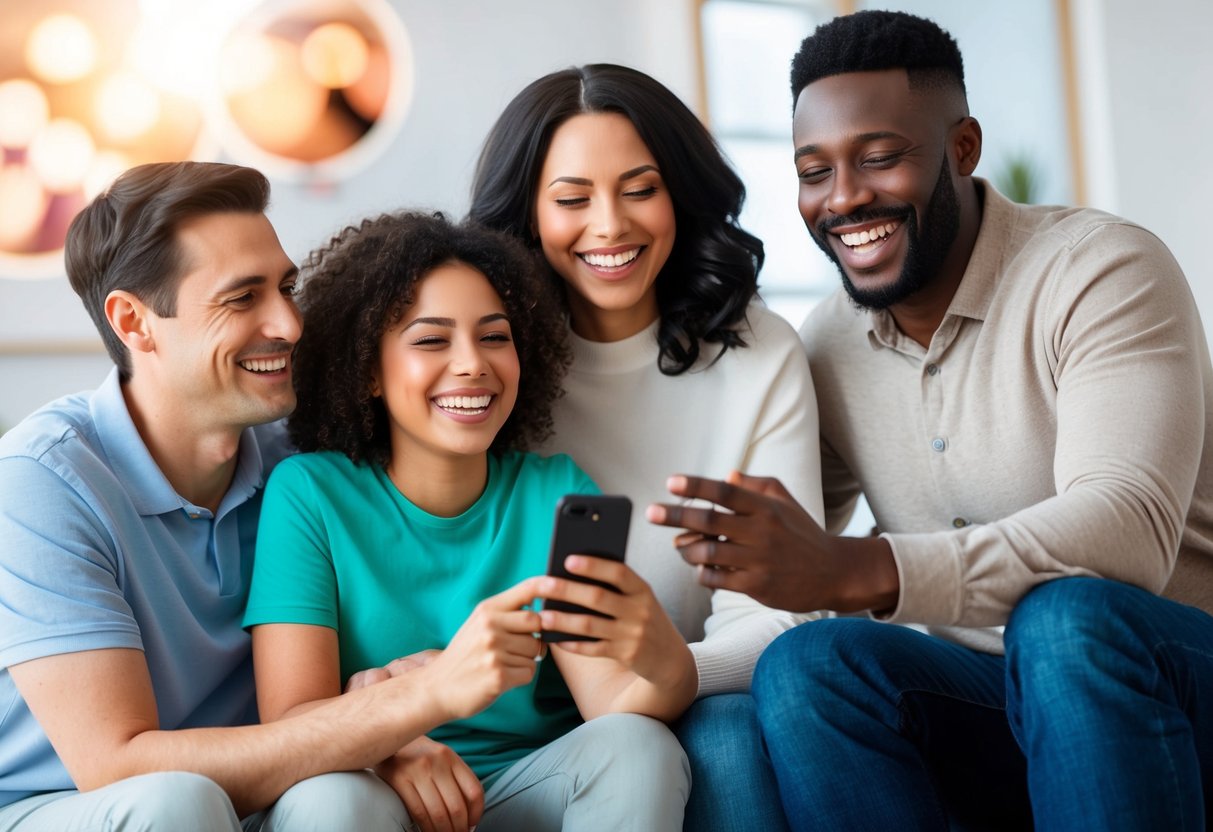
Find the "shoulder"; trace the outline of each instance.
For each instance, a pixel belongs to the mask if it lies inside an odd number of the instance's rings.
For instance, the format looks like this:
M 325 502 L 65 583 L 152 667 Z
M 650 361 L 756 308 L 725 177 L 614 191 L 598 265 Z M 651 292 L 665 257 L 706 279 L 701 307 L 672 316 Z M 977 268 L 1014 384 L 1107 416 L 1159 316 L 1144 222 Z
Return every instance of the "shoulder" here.
M 90 394 L 81 393 L 61 398 L 44 406 L 28 416 L 0 438 L 0 459 L 21 457 L 35 459 L 40 459 L 48 455 L 69 455 L 80 445 L 90 448 L 96 444 L 96 434 L 89 405 Z
M 374 475 L 370 465 L 357 465 L 341 453 L 329 451 L 294 453 L 283 459 L 276 465 L 270 478 L 270 488 L 297 487 L 305 483 L 318 486 L 325 490 L 359 484 Z
M 592 480 L 568 454 L 560 453 L 545 456 L 532 452 L 509 451 L 500 457 L 498 463 L 503 483 L 509 483 L 516 487 L 539 487 L 561 493 L 595 493 L 599 490 Z
M 846 352 L 856 340 L 866 341 L 866 334 L 869 327 L 868 314 L 853 305 L 844 289 L 838 288 L 814 307 L 802 325 L 799 334 L 800 340 L 811 364 L 828 355 L 830 349 L 842 347 Z

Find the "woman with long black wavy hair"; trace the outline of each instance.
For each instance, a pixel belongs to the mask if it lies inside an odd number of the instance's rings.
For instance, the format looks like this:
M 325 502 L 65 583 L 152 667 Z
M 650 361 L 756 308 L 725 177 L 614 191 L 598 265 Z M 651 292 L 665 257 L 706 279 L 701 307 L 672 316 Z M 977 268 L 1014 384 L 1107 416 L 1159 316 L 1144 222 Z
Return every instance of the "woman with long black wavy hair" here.
M 571 454 L 605 491 L 628 494 L 638 506 L 667 499 L 666 478 L 680 472 L 722 478 L 731 470 L 778 477 L 820 522 L 822 516 L 817 411 L 808 365 L 794 330 L 757 299 L 757 276 L 763 260 L 762 243 L 737 225 L 745 189 L 702 124 L 678 98 L 655 79 L 626 67 L 598 63 L 551 73 L 531 83 L 509 103 L 486 139 L 476 172 L 469 218 L 520 238 L 546 261 L 554 285 L 565 300 L 574 357 L 555 415 L 555 436 L 540 450 Z M 768 642 L 804 618 L 766 608 L 744 595 L 706 589 L 679 556 L 668 530 L 646 523 L 642 511 L 634 514 L 627 563 L 645 580 L 687 644 L 654 659 L 683 665 L 698 680 L 676 729 L 691 759 L 693 786 L 685 828 L 699 830 L 748 828 L 779 829 L 784 823 L 748 693 L 753 666 Z

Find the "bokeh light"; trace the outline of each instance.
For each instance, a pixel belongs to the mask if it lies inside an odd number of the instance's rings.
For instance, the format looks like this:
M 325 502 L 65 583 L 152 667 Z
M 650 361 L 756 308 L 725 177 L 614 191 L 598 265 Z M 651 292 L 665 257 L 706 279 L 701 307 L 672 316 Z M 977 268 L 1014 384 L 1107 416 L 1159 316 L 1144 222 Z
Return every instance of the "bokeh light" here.
M 19 149 L 26 147 L 39 130 L 43 128 L 49 119 L 49 105 L 46 95 L 38 85 L 27 79 L 19 78 L 0 82 L 0 147 Z
M 40 21 L 32 30 L 26 42 L 25 57 L 31 71 L 41 80 L 54 84 L 63 84 L 83 78 L 93 71 L 97 58 L 97 43 L 92 31 L 86 23 L 76 15 L 62 13 L 51 15 Z
M 366 39 L 352 26 L 346 23 L 329 23 L 317 27 L 307 35 L 301 46 L 301 60 L 306 73 L 318 83 L 330 89 L 339 89 L 349 86 L 359 80 L 366 72 L 368 61 L 368 47 Z

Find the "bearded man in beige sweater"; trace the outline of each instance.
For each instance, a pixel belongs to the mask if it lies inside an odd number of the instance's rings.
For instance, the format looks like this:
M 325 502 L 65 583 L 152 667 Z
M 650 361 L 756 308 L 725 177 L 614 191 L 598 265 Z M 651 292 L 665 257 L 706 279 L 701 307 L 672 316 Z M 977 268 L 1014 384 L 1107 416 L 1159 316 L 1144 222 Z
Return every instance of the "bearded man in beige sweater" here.
M 685 530 L 677 541 L 705 585 L 745 592 L 771 607 L 856 613 L 801 625 L 775 640 L 758 664 L 752 688 L 785 811 L 792 829 L 1077 829 L 1204 829 L 1213 782 L 1213 698 L 1197 694 L 1213 688 L 1213 400 L 1213 368 L 1189 284 L 1165 246 L 1147 230 L 1096 210 L 1016 206 L 974 174 L 981 153 L 982 129 L 968 111 L 961 56 L 953 39 L 932 22 L 903 13 L 862 12 L 830 21 L 805 40 L 793 63 L 794 135 L 800 211 L 814 240 L 838 265 L 845 288 L 814 311 L 802 330 L 818 394 L 826 519 L 823 531 L 776 481 L 733 474 L 725 483 L 682 475 L 669 482 L 674 495 L 712 500 L 727 511 L 675 505 L 650 506 L 649 520 Z M 860 493 L 867 497 L 881 533 L 868 538 L 839 538 Z

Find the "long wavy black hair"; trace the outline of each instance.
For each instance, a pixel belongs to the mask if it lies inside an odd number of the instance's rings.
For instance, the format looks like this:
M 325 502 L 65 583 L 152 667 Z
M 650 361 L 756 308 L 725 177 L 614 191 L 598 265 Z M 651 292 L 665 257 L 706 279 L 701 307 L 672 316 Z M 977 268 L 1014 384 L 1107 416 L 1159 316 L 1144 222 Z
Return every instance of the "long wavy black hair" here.
M 721 345 L 713 361 L 731 347 L 746 346 L 740 331 L 748 303 L 757 293 L 757 277 L 765 256 L 761 241 L 738 226 L 737 219 L 745 198 L 744 185 L 723 157 L 711 135 L 691 111 L 667 88 L 643 72 L 613 64 L 593 64 L 551 73 L 529 84 L 508 104 L 487 137 L 475 172 L 470 219 L 510 233 L 538 252 L 540 244 L 531 231 L 540 174 L 555 130 L 570 117 L 586 113 L 620 113 L 629 119 L 655 159 L 674 206 L 676 233 L 673 248 L 655 283 L 660 317 L 658 366 L 664 374 L 677 375 L 690 369 L 699 358 L 701 342 Z
M 327 245 L 311 253 L 301 269 L 301 305 L 305 325 L 294 355 L 294 382 L 299 403 L 288 422 L 290 436 L 301 451 L 331 450 L 343 453 L 354 462 L 387 465 L 391 453 L 388 416 L 382 398 L 371 395 L 373 375 L 378 367 L 382 337 L 415 300 L 417 286 L 434 268 L 455 260 L 481 272 L 503 301 L 521 366 L 517 404 L 489 448 L 494 454 L 543 442 L 552 431 L 551 405 L 562 394 L 561 381 L 571 359 L 560 309 L 542 272 L 524 246 L 510 236 L 466 222 L 456 225 L 440 214 L 400 212 L 367 219 L 336 234 Z

